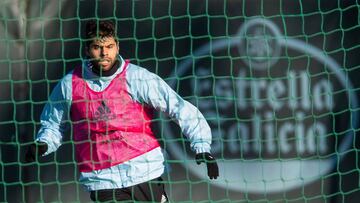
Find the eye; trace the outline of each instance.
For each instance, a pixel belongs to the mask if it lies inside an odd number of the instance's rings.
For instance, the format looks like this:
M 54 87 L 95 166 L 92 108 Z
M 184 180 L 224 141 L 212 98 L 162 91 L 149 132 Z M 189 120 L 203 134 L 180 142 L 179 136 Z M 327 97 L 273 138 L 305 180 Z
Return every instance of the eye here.
M 93 44 L 92 49 L 96 50 L 100 48 L 100 46 L 98 45 L 94 45 Z
M 110 45 L 108 45 L 107 48 L 111 49 L 115 46 L 112 44 Z

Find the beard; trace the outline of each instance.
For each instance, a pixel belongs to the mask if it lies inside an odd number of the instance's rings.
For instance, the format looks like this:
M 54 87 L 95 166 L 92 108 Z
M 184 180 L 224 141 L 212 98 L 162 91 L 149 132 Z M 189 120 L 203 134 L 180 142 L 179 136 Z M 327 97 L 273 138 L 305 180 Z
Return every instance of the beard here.
M 117 60 L 113 61 L 110 59 L 105 58 L 105 59 L 96 60 L 92 60 L 90 61 L 92 65 L 92 72 L 101 77 L 101 76 L 105 76 L 105 77 L 113 75 L 117 70 L 118 69 L 120 64 L 119 60 L 115 59 Z M 105 64 L 106 65 L 105 67 L 101 64 Z

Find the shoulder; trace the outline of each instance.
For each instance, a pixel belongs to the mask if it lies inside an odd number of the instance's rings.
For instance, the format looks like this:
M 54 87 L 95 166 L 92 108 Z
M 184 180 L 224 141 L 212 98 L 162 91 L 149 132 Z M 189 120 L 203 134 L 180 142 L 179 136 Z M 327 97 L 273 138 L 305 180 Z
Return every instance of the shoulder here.
M 64 99 L 69 100 L 71 99 L 72 89 L 72 84 L 73 70 L 72 70 L 63 77 L 57 84 L 52 91 L 52 95 L 53 99 Z
M 152 78 L 156 78 L 157 76 L 157 75 L 147 70 L 147 69 L 134 64 L 129 63 L 128 67 L 127 68 L 127 79 L 134 80 L 147 80 Z
M 72 81 L 74 70 L 72 70 L 66 74 L 60 81 L 60 83 L 59 81 L 60 85 L 65 87 L 66 86 L 70 86 L 71 88 Z

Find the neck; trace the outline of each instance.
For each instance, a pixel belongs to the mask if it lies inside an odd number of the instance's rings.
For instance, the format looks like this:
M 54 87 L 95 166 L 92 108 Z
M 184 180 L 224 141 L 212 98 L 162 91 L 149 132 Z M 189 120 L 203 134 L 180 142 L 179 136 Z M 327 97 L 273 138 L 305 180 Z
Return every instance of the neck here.
M 112 67 L 108 71 L 104 71 L 98 66 L 94 64 L 91 65 L 93 65 L 92 72 L 101 77 L 104 76 L 106 77 L 111 76 L 117 71 L 120 65 L 120 64 L 119 60 L 116 60 Z

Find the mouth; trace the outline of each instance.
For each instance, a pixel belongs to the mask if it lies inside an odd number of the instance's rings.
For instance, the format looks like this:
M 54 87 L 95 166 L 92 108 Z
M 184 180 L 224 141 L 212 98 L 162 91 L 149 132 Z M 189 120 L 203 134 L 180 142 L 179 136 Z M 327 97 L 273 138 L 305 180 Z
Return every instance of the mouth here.
M 99 65 L 104 66 L 109 66 L 107 65 L 111 64 L 111 60 L 109 59 L 100 59 L 98 62 Z

